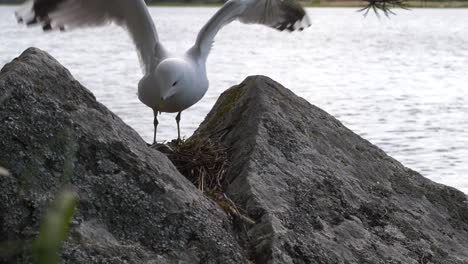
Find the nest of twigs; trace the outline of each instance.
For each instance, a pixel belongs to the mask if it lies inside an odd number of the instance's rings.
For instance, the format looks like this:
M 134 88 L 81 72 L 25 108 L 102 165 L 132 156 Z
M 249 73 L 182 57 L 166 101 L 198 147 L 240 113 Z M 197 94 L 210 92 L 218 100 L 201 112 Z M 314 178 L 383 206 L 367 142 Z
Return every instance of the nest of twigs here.
M 369 3 L 363 8 L 357 11 L 361 11 L 364 12 L 364 17 L 368 14 L 370 10 L 373 10 L 376 15 L 379 16 L 379 11 L 382 11 L 387 18 L 390 14 L 395 15 L 395 13 L 390 9 L 393 8 L 397 8 L 408 9 L 406 2 L 406 0 L 364 0 Z
M 173 141 L 156 148 L 166 154 L 182 175 L 183 175 L 189 180 L 201 191 L 209 198 L 214 201 L 226 212 L 233 217 L 238 218 L 250 224 L 256 223 L 247 216 L 245 212 L 234 203 L 225 193 L 226 185 L 226 175 L 229 164 L 227 149 L 220 145 L 215 143 L 209 139 L 191 138 L 184 141 Z

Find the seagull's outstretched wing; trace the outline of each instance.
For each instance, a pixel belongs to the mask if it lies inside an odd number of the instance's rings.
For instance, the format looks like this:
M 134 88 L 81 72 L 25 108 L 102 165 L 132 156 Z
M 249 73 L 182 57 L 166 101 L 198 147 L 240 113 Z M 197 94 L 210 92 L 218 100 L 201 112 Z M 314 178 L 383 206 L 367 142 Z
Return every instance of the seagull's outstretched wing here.
M 137 48 L 141 63 L 145 73 L 149 72 L 158 62 L 166 56 L 164 49 L 159 43 L 157 33 L 155 27 L 144 0 L 29 0 L 19 9 L 15 13 L 18 21 L 28 24 L 26 25 L 40 24 L 45 31 L 48 30 L 58 29 L 63 30 L 69 28 L 98 26 L 107 24 L 113 22 L 126 28 L 129 32 Z
M 303 7 L 293 0 L 228 0 L 223 6 L 204 26 L 199 33 L 194 47 L 192 49 L 193 52 L 197 52 L 202 58 L 206 58 L 213 43 L 215 35 L 224 26 L 237 19 L 241 22 L 249 24 L 252 23 L 265 25 L 281 31 L 286 30 L 290 31 L 301 30 L 311 25 L 308 17 Z

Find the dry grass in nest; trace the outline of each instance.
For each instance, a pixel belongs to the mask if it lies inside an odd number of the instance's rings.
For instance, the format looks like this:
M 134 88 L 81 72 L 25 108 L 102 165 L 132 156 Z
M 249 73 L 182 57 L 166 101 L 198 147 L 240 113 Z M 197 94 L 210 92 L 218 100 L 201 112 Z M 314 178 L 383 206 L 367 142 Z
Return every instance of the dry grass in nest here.
M 189 180 L 210 199 L 214 201 L 226 212 L 230 215 L 250 224 L 255 224 L 254 220 L 246 216 L 245 212 L 241 209 L 226 195 L 225 190 L 226 185 L 225 180 L 226 175 L 229 164 L 227 149 L 220 145 L 213 142 L 209 139 L 192 138 L 179 142 L 173 141 L 156 148 L 167 155 L 167 156 L 184 176 Z

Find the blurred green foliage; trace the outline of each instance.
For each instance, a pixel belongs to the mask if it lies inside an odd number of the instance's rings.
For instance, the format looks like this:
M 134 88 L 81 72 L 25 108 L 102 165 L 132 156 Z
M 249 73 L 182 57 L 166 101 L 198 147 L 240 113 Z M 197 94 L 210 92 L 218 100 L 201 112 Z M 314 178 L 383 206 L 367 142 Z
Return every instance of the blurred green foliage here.
M 42 220 L 38 236 L 34 242 L 33 249 L 35 261 L 36 264 L 51 264 L 58 263 L 59 252 L 62 245 L 67 236 L 69 230 L 69 226 L 75 210 L 77 201 L 77 193 L 66 190 L 58 194 L 46 213 Z
M 0 243 L 0 263 L 3 260 L 11 260 L 18 256 L 22 255 L 23 262 L 27 263 L 44 264 L 54 264 L 58 263 L 60 250 L 64 241 L 67 237 L 71 220 L 74 214 L 78 198 L 75 192 L 68 190 L 63 190 L 58 193 L 42 218 L 39 233 L 34 240 L 27 240 L 5 241 Z

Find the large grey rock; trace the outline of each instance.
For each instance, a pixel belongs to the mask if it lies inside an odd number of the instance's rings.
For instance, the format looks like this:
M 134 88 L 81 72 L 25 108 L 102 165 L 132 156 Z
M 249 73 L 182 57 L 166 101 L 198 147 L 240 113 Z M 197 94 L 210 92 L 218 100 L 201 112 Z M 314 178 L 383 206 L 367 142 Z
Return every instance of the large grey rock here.
M 71 74 L 49 55 L 37 49 L 30 48 L 0 71 L 0 165 L 8 169 L 11 176 L 0 175 L 0 245 L 5 246 L 7 241 L 11 242 L 32 240 L 38 232 L 39 221 L 52 198 L 64 186 L 73 186 L 80 197 L 69 237 L 65 243 L 61 256 L 61 263 L 246 263 L 246 255 L 239 245 L 226 215 L 216 204 L 206 198 L 188 181 L 182 176 L 164 155 L 146 146 L 145 142 L 119 118 L 95 100 L 94 96 L 74 79 Z M 7 256 L 0 256 L 0 263 L 28 263 L 30 259 L 27 254 Z
M 0 71 L 0 166 L 8 169 L 0 171 L 0 263 L 29 263 L 29 253 L 4 255 L 5 242 L 30 241 L 37 235 L 39 222 L 53 196 L 65 186 L 73 186 L 79 195 L 79 202 L 68 238 L 61 253 L 61 263 L 250 263 L 347 263 L 363 264 L 368 263 L 468 263 L 468 207 L 466 195 L 452 188 L 437 184 L 406 168 L 379 149 L 346 128 L 337 120 L 266 77 L 250 77 L 241 84 L 226 91 L 193 137 L 224 145 L 228 150 L 230 161 L 225 184 L 226 191 L 240 211 L 256 222 L 229 217 L 214 203 L 206 198 L 183 177 L 163 154 L 146 146 L 145 142 L 116 116 L 96 101 L 92 94 L 73 79 L 69 72 L 47 54 L 37 49 L 30 49 Z
M 405 167 L 378 148 L 346 128 L 335 118 L 304 100 L 270 79 L 258 76 L 248 78 L 241 84 L 228 90 L 223 94 L 196 133 L 195 137 L 206 138 L 224 145 L 229 149 L 231 164 L 228 174 L 227 194 L 257 222 L 247 227 L 247 239 L 256 263 L 315 263 L 319 264 L 338 263 L 399 263 L 403 264 L 434 263 L 468 263 L 468 207 L 466 195 L 455 189 L 435 183 Z

